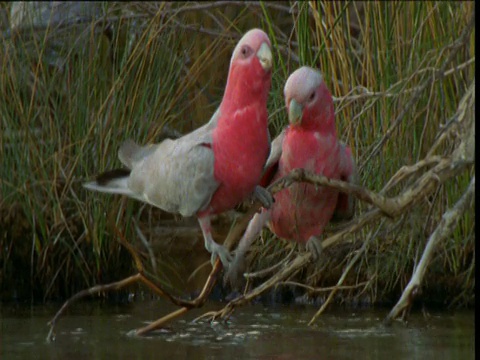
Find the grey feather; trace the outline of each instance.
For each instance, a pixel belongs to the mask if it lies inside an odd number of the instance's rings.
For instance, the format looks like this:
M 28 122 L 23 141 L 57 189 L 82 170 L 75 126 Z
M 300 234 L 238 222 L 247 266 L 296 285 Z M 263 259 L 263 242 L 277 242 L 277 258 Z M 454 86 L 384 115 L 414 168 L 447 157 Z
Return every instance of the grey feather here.
M 339 196 L 336 209 L 335 209 L 332 220 L 335 221 L 350 220 L 354 215 L 356 202 L 356 198 L 352 194 L 339 193 Z M 343 180 L 348 182 L 352 184 L 358 184 L 358 177 L 357 173 L 356 164 L 352 156 L 353 155 L 348 155 L 346 148 L 348 147 L 344 142 L 339 142 L 341 157 L 342 157 L 340 163 L 343 164 L 349 164 L 352 166 L 351 173 L 348 175 L 343 176 Z M 346 198 L 348 206 L 345 208 L 338 207 L 340 203 L 345 201 Z
M 280 158 L 282 153 L 282 146 L 285 135 L 285 129 L 272 141 L 271 145 L 269 157 L 268 157 L 264 168 L 267 169 L 274 164 L 279 161 Z
M 108 182 L 104 184 L 100 184 L 96 181 L 87 182 L 83 184 L 83 187 L 87 188 L 87 189 L 106 193 L 121 194 L 129 196 L 135 195 L 128 189 L 127 182 L 127 178 L 121 178 L 119 179 L 113 179 Z
M 160 143 L 145 146 L 141 146 L 130 140 L 125 141 L 120 148 L 118 155 L 121 162 L 131 170 L 130 175 L 103 180 L 104 184 L 97 181 L 83 185 L 89 189 L 103 192 L 123 194 L 148 203 L 169 212 L 178 213 L 184 216 L 190 216 L 203 209 L 207 206 L 219 185 L 214 176 L 214 154 L 212 148 L 212 132 L 215 128 L 220 114 L 218 109 L 208 123 L 188 134 L 175 140 L 166 139 Z
M 140 158 L 147 156 L 146 149 L 152 149 L 153 146 L 147 146 L 143 147 L 143 151 L 141 146 L 137 145 L 133 140 L 127 139 L 121 146 L 118 153 L 118 156 L 120 160 L 126 167 L 130 169 L 133 167 L 133 163 Z

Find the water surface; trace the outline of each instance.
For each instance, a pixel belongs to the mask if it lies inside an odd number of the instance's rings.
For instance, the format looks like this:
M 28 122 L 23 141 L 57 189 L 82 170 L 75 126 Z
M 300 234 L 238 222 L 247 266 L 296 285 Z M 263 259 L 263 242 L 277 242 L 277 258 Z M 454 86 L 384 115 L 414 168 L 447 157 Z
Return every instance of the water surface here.
M 390 327 L 384 327 L 381 323 L 388 310 L 361 310 L 329 309 L 312 328 L 306 325 L 318 308 L 311 306 L 269 306 L 255 305 L 238 308 L 228 323 L 191 322 L 207 310 L 219 309 L 222 304 L 209 303 L 205 308 L 194 310 L 179 320 L 170 323 L 167 329 L 159 330 L 146 337 L 133 337 L 128 335 L 128 331 L 145 325 L 175 308 L 164 301 L 139 301 L 121 306 L 91 302 L 74 304 L 57 323 L 55 342 L 49 344 L 45 341 L 48 331 L 46 324 L 58 309 L 60 305 L 24 306 L 0 305 L 1 329 L 0 358 L 5 359 L 236 359 L 386 359 L 474 359 L 474 311 L 411 314 L 408 324 L 397 323 Z

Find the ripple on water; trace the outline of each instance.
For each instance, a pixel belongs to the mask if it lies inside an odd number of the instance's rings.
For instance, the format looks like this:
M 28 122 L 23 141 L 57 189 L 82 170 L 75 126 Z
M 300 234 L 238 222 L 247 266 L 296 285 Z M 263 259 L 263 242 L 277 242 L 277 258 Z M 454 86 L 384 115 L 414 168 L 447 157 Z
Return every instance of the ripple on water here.
M 219 322 L 191 322 L 179 321 L 184 327 L 175 331 L 168 331 L 164 329 L 157 330 L 151 333 L 147 338 L 160 338 L 170 343 L 176 342 L 185 343 L 190 345 L 215 347 L 221 344 L 239 345 L 243 344 L 247 341 L 255 340 L 266 333 L 279 327 L 275 324 L 271 325 L 254 323 L 249 325 L 244 325 L 238 326 L 231 324 Z
M 66 358 L 74 360 L 89 358 L 125 358 L 140 359 L 149 358 L 160 351 L 164 358 L 192 358 L 193 354 L 199 354 L 195 359 L 205 358 L 214 359 L 243 358 L 314 359 L 321 353 L 323 358 L 348 359 L 354 357 L 375 359 L 436 358 L 454 358 L 467 359 L 474 358 L 474 313 L 470 311 L 463 314 L 434 314 L 427 318 L 420 314 L 410 316 L 408 324 L 396 324 L 390 328 L 379 325 L 386 311 L 335 311 L 331 309 L 320 317 L 312 327 L 306 325 L 318 309 L 306 307 L 286 307 L 271 309 L 255 305 L 239 308 L 227 322 L 192 321 L 193 314 L 170 323 L 167 328 L 159 329 L 145 336 L 125 337 L 129 330 L 153 323 L 142 319 L 155 319 L 158 315 L 158 300 L 150 306 L 141 303 L 120 312 L 96 311 L 93 317 L 90 305 L 84 305 L 85 315 L 77 310 L 74 316 L 65 315 L 57 326 L 57 340 L 51 344 L 45 344 L 45 324 L 49 319 L 44 314 L 44 307 L 38 316 L 28 308 L 28 316 L 19 316 L 17 308 L 10 311 L 4 307 L 0 317 L 4 331 L 0 345 L 0 358 L 36 359 L 40 353 L 55 358 Z M 219 304 L 202 311 L 218 310 Z M 77 349 L 82 349 L 76 356 Z
M 378 337 L 391 337 L 396 335 L 391 332 L 387 331 L 383 328 L 379 327 L 371 327 L 369 328 L 351 329 L 347 329 L 331 330 L 332 333 L 344 338 L 358 338 L 373 337 L 371 336 Z

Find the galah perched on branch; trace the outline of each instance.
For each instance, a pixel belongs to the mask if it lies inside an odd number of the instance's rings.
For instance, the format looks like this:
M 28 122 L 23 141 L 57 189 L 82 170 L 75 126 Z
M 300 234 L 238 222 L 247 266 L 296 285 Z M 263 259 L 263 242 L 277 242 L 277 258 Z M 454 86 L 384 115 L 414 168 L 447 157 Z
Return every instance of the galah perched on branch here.
M 261 185 L 265 186 L 286 175 L 294 169 L 301 168 L 331 178 L 350 182 L 354 182 L 356 176 L 355 165 L 350 148 L 337 140 L 334 118 L 333 99 L 323 80 L 321 73 L 309 67 L 302 67 L 291 74 L 286 83 L 284 90 L 285 101 L 290 125 L 272 142 L 272 149 L 266 165 Z M 318 259 L 321 249 L 321 243 L 319 238 L 328 222 L 333 218 L 350 218 L 353 214 L 353 198 L 334 189 L 305 183 L 294 183 L 293 185 L 278 192 L 274 196 L 275 201 L 270 209 L 263 209 L 252 218 L 237 248 L 233 262 L 226 276 L 234 286 L 238 285 L 238 274 L 243 270 L 244 255 L 265 224 L 278 237 L 305 244 L 313 254 L 313 259 Z
M 270 41 L 266 33 L 258 29 L 252 29 L 243 36 L 235 48 L 231 59 L 227 82 L 222 102 L 208 123 L 192 132 L 175 140 L 167 139 L 155 145 L 140 146 L 131 141 L 127 141 L 121 146 L 118 157 L 129 170 L 112 170 L 98 176 L 96 180 L 83 184 L 87 189 L 109 193 L 122 194 L 150 204 L 171 213 L 179 213 L 184 216 L 196 215 L 203 233 L 206 248 L 212 255 L 212 265 L 218 255 L 224 267 L 228 268 L 231 256 L 223 246 L 215 243 L 212 237 L 210 217 L 233 208 L 253 193 L 263 200 L 263 204 L 269 204 L 267 192 L 258 186 L 270 148 L 270 143 L 267 125 L 268 117 L 266 104 L 271 82 L 272 54 Z

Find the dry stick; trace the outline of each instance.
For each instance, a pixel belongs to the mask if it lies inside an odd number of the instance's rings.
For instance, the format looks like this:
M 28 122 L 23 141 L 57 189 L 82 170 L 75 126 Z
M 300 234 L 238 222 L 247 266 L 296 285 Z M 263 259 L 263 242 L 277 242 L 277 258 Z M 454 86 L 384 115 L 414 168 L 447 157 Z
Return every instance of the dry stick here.
M 457 131 L 463 134 L 463 138 L 468 139 L 469 136 L 474 136 L 475 132 L 474 122 L 475 116 L 475 77 L 474 77 L 468 89 L 461 99 L 456 112 L 452 118 L 444 125 L 441 134 L 437 135 L 437 139 L 430 149 L 427 155 L 428 156 L 434 152 L 444 140 L 450 136 L 452 132 Z M 462 152 L 466 151 L 468 152 L 461 156 L 473 157 L 475 151 L 467 151 L 471 149 L 465 149 L 469 141 L 465 141 L 463 145 L 457 147 L 457 150 Z
M 393 89 L 411 80 L 412 76 L 408 77 L 410 78 L 400 80 L 395 83 L 390 85 L 389 88 L 384 91 L 373 91 L 361 85 L 358 85 L 350 89 L 344 96 L 332 96 L 334 103 L 339 103 L 338 107 L 335 113 L 339 113 L 344 108 L 345 108 L 352 103 L 359 100 L 364 99 L 398 97 L 398 95 L 412 93 L 417 90 L 418 90 L 419 86 L 414 86 L 410 88 L 402 88 L 399 92 Z M 463 63 L 455 66 L 446 71 L 442 74 L 442 78 L 448 76 L 470 65 L 475 62 L 475 56 Z M 437 72 L 437 68 L 428 67 L 415 71 L 414 75 L 418 75 L 425 72 L 429 72 L 433 71 Z M 355 94 L 356 90 L 360 93 Z
M 294 286 L 298 287 L 303 288 L 311 292 L 319 292 L 317 293 L 331 291 L 336 289 L 341 290 L 349 290 L 358 288 L 364 286 L 368 285 L 372 280 L 371 278 L 370 280 L 361 282 L 354 285 L 333 286 L 329 287 L 325 287 L 317 288 L 300 283 L 292 281 L 286 281 L 278 283 L 277 285 Z
M 115 231 L 119 237 L 119 241 L 131 254 L 134 260 L 138 273 L 116 282 L 102 285 L 97 285 L 85 290 L 80 291 L 68 299 L 57 312 L 53 318 L 47 324 L 50 328 L 47 338 L 48 343 L 54 339 L 54 328 L 59 318 L 68 307 L 74 302 L 84 297 L 89 296 L 103 292 L 120 289 L 138 282 L 142 282 L 155 293 L 160 296 L 167 298 L 173 303 L 180 306 L 186 302 L 181 299 L 179 299 L 171 295 L 146 277 L 143 273 L 143 266 L 140 259 L 131 245 L 126 240 L 117 228 L 115 227 Z
M 236 5 L 241 7 L 248 6 L 254 6 L 259 7 L 262 5 L 258 2 L 254 1 L 217 1 L 215 2 L 207 2 L 200 4 L 189 5 L 169 10 L 162 11 L 165 13 L 169 13 L 173 15 L 176 15 L 182 12 L 195 11 L 204 10 L 208 10 L 213 8 Z M 294 11 L 293 8 L 273 3 L 268 3 L 268 1 L 265 5 L 271 8 L 285 12 L 291 13 Z
M 120 21 L 128 19 L 137 19 L 157 16 L 161 14 L 175 16 L 185 12 L 189 12 L 205 10 L 209 10 L 215 8 L 235 5 L 244 7 L 247 6 L 260 6 L 259 2 L 229 1 L 218 1 L 209 3 L 189 5 L 176 8 L 170 8 L 164 9 L 164 6 L 162 5 L 154 9 L 154 14 L 153 12 L 142 14 L 133 14 L 121 16 L 113 16 L 99 17 L 99 19 L 95 21 L 95 24 L 106 21 L 112 22 L 116 21 Z M 26 29 L 16 29 L 12 32 L 8 31 L 2 35 L 6 38 L 10 38 L 17 34 L 27 33 L 28 34 L 45 30 L 49 27 L 53 27 L 50 25 L 30 26 Z M 92 19 L 84 17 L 62 22 L 61 24 L 55 24 L 54 26 L 55 30 L 67 28 L 73 25 L 88 24 L 92 22 Z M 265 4 L 269 7 L 286 12 L 292 12 L 292 9 L 286 6 L 271 4 Z M 215 32 L 211 31 L 210 35 L 240 38 L 239 34 L 224 35 L 219 32 Z
M 132 217 L 132 221 L 137 235 L 147 250 L 150 260 L 152 267 L 154 273 L 157 273 L 157 264 L 153 250 L 151 245 L 144 235 L 134 219 Z
M 151 331 L 155 330 L 162 326 L 164 322 L 165 323 L 168 322 L 177 318 L 188 312 L 191 308 L 187 307 L 182 307 L 170 313 L 159 319 L 144 327 L 137 329 L 135 329 L 129 332 L 128 335 L 133 336 L 141 336 L 146 334 Z M 161 325 L 159 322 L 162 321 Z
M 218 272 L 222 269 L 222 265 L 219 259 L 217 259 L 207 279 L 201 292 L 197 298 L 189 302 L 183 302 L 187 305 L 164 316 L 144 327 L 132 331 L 131 334 L 140 336 L 164 326 L 167 322 L 171 321 L 186 313 L 191 309 L 203 306 L 216 281 Z M 261 205 L 257 200 L 253 205 L 228 234 L 224 242 L 224 246 L 229 250 L 234 246 L 247 226 L 250 220 Z
M 413 165 L 409 166 L 403 166 L 399 169 L 395 175 L 391 177 L 391 178 L 380 192 L 382 195 L 395 186 L 401 181 L 405 179 L 406 177 L 414 174 L 421 170 L 425 167 L 432 165 L 437 164 L 443 159 L 439 156 L 432 156 L 419 161 Z
M 454 207 L 444 213 L 440 222 L 435 230 L 429 238 L 421 259 L 401 297 L 384 321 L 385 325 L 390 325 L 394 319 L 400 317 L 404 318 L 412 303 L 413 297 L 418 294 L 418 291 L 428 266 L 431 261 L 435 248 L 452 233 L 461 217 L 465 212 L 467 208 L 471 205 L 475 195 L 475 176 L 473 176 L 468 188 L 462 196 L 457 202 Z
M 368 246 L 372 240 L 376 237 L 382 226 L 383 226 L 384 220 L 383 220 L 381 225 L 378 228 L 374 235 L 370 236 L 363 244 L 362 246 L 349 263 L 345 270 L 343 271 L 342 275 L 338 281 L 337 284 L 331 292 L 326 300 L 312 318 L 308 324 L 308 325 L 312 325 L 318 317 L 322 314 L 333 299 L 334 296 L 341 287 L 348 274 L 363 253 L 367 250 Z
M 175 297 L 162 288 L 158 285 L 154 283 L 145 276 L 144 272 L 143 265 L 138 255 L 132 245 L 127 241 L 123 235 L 115 225 L 114 229 L 118 237 L 119 241 L 130 253 L 135 262 L 135 266 L 137 270 L 140 275 L 139 280 L 152 290 L 158 295 L 166 298 L 176 305 L 183 306 L 189 302 L 184 300 L 180 298 Z
M 129 334 L 139 336 L 144 335 L 151 331 L 155 330 L 161 327 L 166 323 L 184 314 L 190 310 L 194 308 L 200 307 L 203 305 L 211 291 L 216 281 L 216 276 L 222 267 L 221 262 L 217 259 L 213 268 L 199 296 L 195 300 L 191 301 L 188 306 L 184 306 L 179 309 L 172 312 L 160 318 L 146 326 L 138 329 L 132 330 Z
M 363 201 L 376 206 L 388 216 L 393 217 L 395 214 L 397 206 L 394 199 L 391 199 L 377 194 L 361 186 L 342 181 L 341 180 L 331 179 L 322 175 L 317 175 L 311 172 L 306 171 L 303 169 L 296 169 L 291 171 L 287 177 L 278 180 L 279 184 L 283 184 L 283 179 L 289 184 L 292 182 L 304 182 L 316 185 L 326 186 L 354 196 Z
M 394 212 L 398 214 L 404 211 L 418 202 L 435 188 L 435 186 L 445 182 L 450 178 L 458 174 L 464 169 L 474 163 L 474 161 L 455 161 L 450 158 L 442 158 L 442 160 L 433 168 L 426 173 L 405 190 L 401 194 L 394 198 L 390 199 L 397 207 Z M 344 239 L 347 235 L 355 233 L 367 224 L 372 222 L 381 216 L 381 211 L 378 209 L 373 209 L 354 220 L 343 230 L 335 234 L 324 240 L 322 244 L 323 248 L 330 246 Z M 401 168 L 397 174 L 403 170 Z M 384 196 L 377 195 L 381 198 Z M 398 176 L 395 173 L 394 177 Z M 356 195 L 353 191 L 352 194 Z
M 222 265 L 219 259 L 217 259 L 213 267 L 201 292 L 195 300 L 189 301 L 183 301 L 183 307 L 168 314 L 160 318 L 146 326 L 138 329 L 132 330 L 129 335 L 135 335 L 139 336 L 144 335 L 151 331 L 155 330 L 162 327 L 168 322 L 173 320 L 189 311 L 189 310 L 203 306 L 214 285 L 215 284 L 218 272 L 222 269 Z M 234 228 L 231 233 L 235 233 L 235 228 Z M 227 237 L 228 239 L 232 237 Z
M 59 317 L 66 309 L 70 305 L 77 300 L 81 298 L 89 295 L 93 295 L 103 291 L 117 290 L 129 285 L 138 281 L 141 274 L 137 274 L 114 283 L 106 284 L 108 285 L 98 285 L 85 290 L 81 291 L 77 293 L 66 301 L 52 319 L 47 323 L 51 327 L 47 336 L 47 342 L 51 342 L 54 338 L 55 335 L 53 331 L 56 323 Z
M 386 197 L 371 191 L 363 187 L 338 180 L 330 179 L 324 176 L 314 174 L 303 169 L 295 169 L 286 176 L 278 180 L 272 185 L 274 189 L 283 188 L 294 182 L 304 182 L 316 185 L 326 186 L 337 190 L 341 192 L 353 195 L 357 198 L 368 203 L 376 206 L 385 214 L 390 217 L 396 216 L 412 203 L 425 192 L 429 192 L 436 184 L 441 183 L 465 167 L 475 163 L 471 160 L 464 160 L 454 161 L 452 157 L 447 157 L 441 158 L 435 157 L 434 161 L 424 158 L 421 162 L 427 163 L 432 162 L 437 162 L 436 166 L 422 176 L 409 187 L 401 194 L 392 198 Z M 404 172 L 403 168 L 398 172 Z M 398 176 L 395 173 L 394 177 Z
M 394 319 L 400 317 L 404 320 L 412 303 L 413 297 L 417 294 L 427 268 L 431 260 L 434 251 L 438 244 L 450 235 L 468 206 L 474 197 L 475 189 L 475 176 L 473 176 L 468 188 L 452 209 L 448 210 L 443 214 L 442 219 L 435 230 L 431 235 L 428 241 L 419 264 L 415 269 L 410 281 L 404 290 L 401 297 L 384 321 L 387 325 L 391 324 Z M 461 142 L 456 146 L 452 156 L 453 159 L 468 159 L 474 162 L 474 143 L 471 142 L 475 132 L 475 124 L 473 120 L 475 117 L 475 88 L 473 79 L 472 83 L 460 102 L 456 115 L 457 122 L 456 125 L 460 125 L 459 132 Z M 433 149 L 454 130 L 454 127 L 450 127 L 447 131 L 443 133 L 435 143 Z
M 247 6 L 260 7 L 261 3 L 252 1 L 248 2 L 242 1 L 220 1 L 202 4 L 198 4 L 176 8 L 170 8 L 164 9 L 164 5 L 153 9 L 153 12 L 141 13 L 118 16 L 107 15 L 106 17 L 101 17 L 95 21 L 95 25 L 105 21 L 110 22 L 114 22 L 123 21 L 131 19 L 140 19 L 149 18 L 160 15 L 169 15 L 174 16 L 186 12 L 208 10 L 215 8 L 235 5 L 244 7 Z M 34 25 L 24 29 L 16 29 L 13 31 L 7 30 L 0 34 L 3 38 L 7 39 L 14 37 L 18 34 L 29 34 L 45 30 L 48 26 L 44 25 Z M 83 17 L 67 21 L 62 21 L 62 23 L 54 26 L 55 30 L 68 28 L 73 25 L 88 24 L 92 22 L 92 19 Z M 289 13 L 295 13 L 299 11 L 294 7 L 290 7 L 267 2 L 263 5 L 273 9 Z M 213 30 L 206 33 L 218 37 L 222 36 L 229 37 L 240 38 L 241 36 L 237 34 L 223 34 L 219 31 L 213 31 Z
M 287 264 L 275 275 L 245 295 L 241 295 L 231 301 L 221 310 L 206 313 L 195 319 L 195 321 L 206 318 L 214 320 L 218 317 L 223 318 L 227 318 L 231 313 L 235 307 L 242 305 L 261 294 L 289 276 L 294 272 L 306 265 L 311 261 L 311 253 L 304 253 L 299 255 L 293 260 Z
M 247 280 L 251 279 L 264 277 L 273 272 L 279 268 L 283 266 L 289 261 L 290 261 L 294 254 L 295 248 L 296 247 L 292 247 L 292 249 L 287 255 L 284 259 L 281 260 L 277 263 L 270 267 L 254 272 L 248 273 L 244 273 L 243 275 Z

